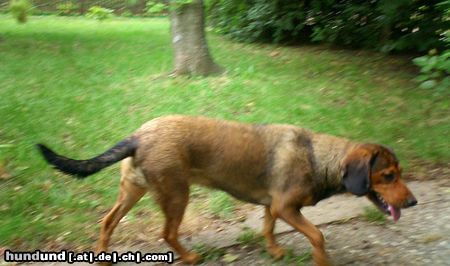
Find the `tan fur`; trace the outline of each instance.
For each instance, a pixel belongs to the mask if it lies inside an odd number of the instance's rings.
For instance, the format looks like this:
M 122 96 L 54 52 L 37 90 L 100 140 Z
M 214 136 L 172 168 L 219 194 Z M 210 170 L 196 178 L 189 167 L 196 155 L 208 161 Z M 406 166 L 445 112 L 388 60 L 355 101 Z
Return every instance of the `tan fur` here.
M 119 221 L 147 190 L 152 190 L 166 217 L 166 223 L 162 235 L 186 263 L 196 263 L 200 258 L 196 253 L 187 251 L 178 241 L 178 230 L 188 201 L 190 184 L 199 184 L 225 191 L 241 200 L 266 206 L 263 233 L 266 237 L 268 250 L 276 258 L 280 258 L 284 253 L 282 248 L 276 243 L 273 231 L 276 218 L 281 218 L 307 237 L 313 246 L 313 257 L 317 265 L 327 265 L 328 261 L 324 247 L 324 240 L 320 231 L 298 212 L 301 207 L 314 204 L 322 199 L 345 190 L 342 181 L 342 176 L 347 160 L 358 160 L 362 153 L 371 153 L 359 144 L 345 139 L 327 135 L 314 133 L 308 130 L 288 125 L 254 125 L 211 119 L 203 117 L 177 116 L 168 116 L 155 119 L 145 124 L 133 134 L 139 143 L 134 157 L 125 159 L 122 163 L 121 191 L 118 201 L 103 223 L 98 252 L 106 250 L 111 233 Z M 403 183 L 396 183 L 397 188 L 383 186 L 383 182 L 380 178 L 373 181 L 376 188 L 388 201 L 402 202 L 411 194 Z M 392 165 L 393 172 L 399 166 Z

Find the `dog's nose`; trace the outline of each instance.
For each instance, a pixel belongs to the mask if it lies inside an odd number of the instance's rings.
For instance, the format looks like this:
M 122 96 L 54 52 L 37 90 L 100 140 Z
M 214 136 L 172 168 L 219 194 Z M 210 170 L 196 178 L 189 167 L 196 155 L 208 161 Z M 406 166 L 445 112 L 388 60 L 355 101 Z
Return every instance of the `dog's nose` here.
M 417 201 L 415 197 L 413 196 L 412 196 L 408 198 L 406 202 L 406 207 L 411 207 L 416 205 L 417 203 Z

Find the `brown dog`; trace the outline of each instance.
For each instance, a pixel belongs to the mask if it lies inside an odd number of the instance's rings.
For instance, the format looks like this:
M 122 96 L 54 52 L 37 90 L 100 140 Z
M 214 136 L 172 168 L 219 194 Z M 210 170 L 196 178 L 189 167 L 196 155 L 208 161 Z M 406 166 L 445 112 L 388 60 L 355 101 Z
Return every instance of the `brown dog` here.
M 397 158 L 391 150 L 381 145 L 356 143 L 342 138 L 316 133 L 290 125 L 252 125 L 200 117 L 178 116 L 167 116 L 152 120 L 145 124 L 131 136 L 97 157 L 87 160 L 73 160 L 56 154 L 44 146 L 38 145 L 45 159 L 62 172 L 80 177 L 86 177 L 122 159 L 120 191 L 119 197 L 114 207 L 103 220 L 97 252 L 106 251 L 112 232 L 121 219 L 147 191 L 152 190 L 166 218 L 163 234 L 164 238 L 180 256 L 184 263 L 197 263 L 200 258 L 196 253 L 187 251 L 178 241 L 178 229 L 188 202 L 190 184 L 199 184 L 223 190 L 241 200 L 266 206 L 263 233 L 267 240 L 268 251 L 277 259 L 284 255 L 283 249 L 276 243 L 273 232 L 276 219 L 280 218 L 305 235 L 313 245 L 313 259 L 319 266 L 328 264 L 322 233 L 299 212 L 302 207 L 315 204 L 319 201 L 332 195 L 347 191 L 358 196 L 366 195 L 377 207 L 397 220 L 400 216 L 400 209 L 415 205 L 417 201 L 401 179 L 401 171 Z

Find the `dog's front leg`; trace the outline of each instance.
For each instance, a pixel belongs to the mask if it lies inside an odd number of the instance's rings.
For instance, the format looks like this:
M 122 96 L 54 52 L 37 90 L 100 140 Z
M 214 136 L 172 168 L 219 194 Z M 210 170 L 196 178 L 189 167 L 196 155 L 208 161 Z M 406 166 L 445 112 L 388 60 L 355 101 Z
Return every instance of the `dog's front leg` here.
M 309 240 L 313 247 L 313 258 L 315 263 L 320 266 L 331 265 L 329 261 L 325 250 L 324 243 L 324 239 L 323 235 L 319 229 L 310 222 L 299 212 L 298 208 L 291 206 L 284 206 L 277 210 L 273 210 L 273 212 L 276 212 L 278 216 L 293 227 L 298 231 L 304 234 Z

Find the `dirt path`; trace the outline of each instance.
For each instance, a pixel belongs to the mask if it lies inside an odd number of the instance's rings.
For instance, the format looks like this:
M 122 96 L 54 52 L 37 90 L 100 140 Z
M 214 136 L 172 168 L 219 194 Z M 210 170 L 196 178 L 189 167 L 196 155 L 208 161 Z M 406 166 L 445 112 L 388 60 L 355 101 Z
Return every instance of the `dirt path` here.
M 385 225 L 378 225 L 372 224 L 360 218 L 355 219 L 339 224 L 326 224 L 319 227 L 325 236 L 327 243 L 327 249 L 332 260 L 335 265 L 450 265 L 450 203 L 448 195 L 446 201 L 440 200 L 426 203 L 411 211 L 404 211 L 402 218 L 397 224 L 389 220 Z M 283 245 L 293 249 L 296 254 L 300 254 L 306 250 L 311 250 L 306 238 L 296 233 L 283 234 L 279 239 Z M 238 265 L 266 265 L 271 262 L 266 259 L 261 259 L 261 250 L 255 250 L 249 256 L 239 248 L 235 248 L 232 252 L 238 254 L 240 259 Z M 291 260 L 289 264 L 295 265 L 295 261 Z M 312 264 L 308 260 L 305 265 Z

